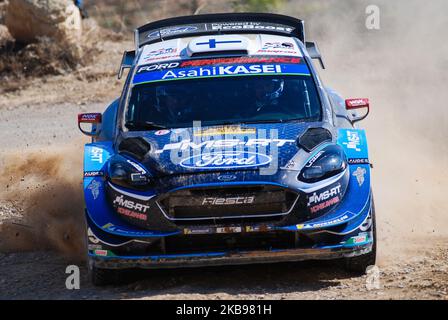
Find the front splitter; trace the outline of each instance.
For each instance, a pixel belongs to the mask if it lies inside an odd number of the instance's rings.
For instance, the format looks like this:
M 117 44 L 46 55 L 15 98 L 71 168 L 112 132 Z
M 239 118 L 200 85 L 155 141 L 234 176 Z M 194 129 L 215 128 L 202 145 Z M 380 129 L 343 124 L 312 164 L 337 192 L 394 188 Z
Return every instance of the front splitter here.
M 178 268 L 211 266 L 234 265 L 268 263 L 286 262 L 310 260 L 326 260 L 357 256 L 369 253 L 372 249 L 372 242 L 361 246 L 321 249 L 297 249 L 277 250 L 234 252 L 216 252 L 192 254 L 163 255 L 149 256 L 111 256 L 101 257 L 93 254 L 89 254 L 90 262 L 99 268 L 116 269 L 139 268 L 148 269 Z

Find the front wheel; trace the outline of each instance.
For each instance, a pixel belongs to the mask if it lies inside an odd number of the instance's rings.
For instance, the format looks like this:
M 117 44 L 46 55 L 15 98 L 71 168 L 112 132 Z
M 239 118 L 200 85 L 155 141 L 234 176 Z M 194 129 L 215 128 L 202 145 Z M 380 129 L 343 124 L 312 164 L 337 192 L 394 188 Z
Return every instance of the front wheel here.
M 376 261 L 376 249 L 377 245 L 376 228 L 375 207 L 372 199 L 372 207 L 371 211 L 372 221 L 372 232 L 373 238 L 372 249 L 369 253 L 354 257 L 344 258 L 345 265 L 345 269 L 348 271 L 365 274 L 367 267 L 372 266 L 370 265 L 375 265 Z

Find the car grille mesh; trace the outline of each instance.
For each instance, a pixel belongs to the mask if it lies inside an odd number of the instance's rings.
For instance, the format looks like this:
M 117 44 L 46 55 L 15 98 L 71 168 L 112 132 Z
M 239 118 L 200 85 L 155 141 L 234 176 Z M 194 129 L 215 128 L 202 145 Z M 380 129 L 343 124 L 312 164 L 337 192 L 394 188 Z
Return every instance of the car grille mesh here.
M 295 193 L 279 186 L 264 185 L 262 186 L 245 186 L 210 188 L 198 188 L 184 189 L 169 193 L 166 197 L 159 201 L 161 207 L 169 219 L 176 220 L 192 220 L 245 218 L 277 216 L 281 216 L 287 214 L 291 209 L 297 199 L 298 195 Z

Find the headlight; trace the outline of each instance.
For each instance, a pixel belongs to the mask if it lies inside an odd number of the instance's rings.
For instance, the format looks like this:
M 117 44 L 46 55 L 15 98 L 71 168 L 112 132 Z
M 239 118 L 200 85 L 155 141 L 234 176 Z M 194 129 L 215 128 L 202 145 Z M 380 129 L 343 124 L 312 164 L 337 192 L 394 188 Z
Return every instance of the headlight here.
M 299 175 L 299 180 L 304 182 L 311 183 L 319 181 L 333 176 L 344 171 L 347 166 L 347 161 L 346 156 L 343 149 L 338 145 L 332 145 L 327 147 L 320 151 L 315 155 L 307 162 L 302 170 Z
M 114 184 L 124 187 L 134 189 L 144 189 L 149 186 L 151 181 L 150 176 L 146 170 L 140 165 L 134 161 L 126 158 L 120 155 L 115 155 L 109 160 L 108 167 L 108 179 Z

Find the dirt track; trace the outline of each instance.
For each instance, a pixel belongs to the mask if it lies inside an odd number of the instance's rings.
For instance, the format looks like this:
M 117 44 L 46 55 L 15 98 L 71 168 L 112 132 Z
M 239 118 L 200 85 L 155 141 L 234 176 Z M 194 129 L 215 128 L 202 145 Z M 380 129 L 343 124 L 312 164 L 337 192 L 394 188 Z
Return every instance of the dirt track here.
M 165 270 L 136 273 L 129 283 L 121 286 L 98 288 L 92 287 L 86 277 L 86 268 L 81 268 L 81 290 L 66 290 L 65 285 L 66 276 L 65 269 L 68 263 L 56 254 L 44 252 L 18 253 L 0 256 L 0 274 L 10 275 L 0 279 L 0 299 L 184 299 L 198 300 L 203 299 L 370 299 L 447 299 L 448 281 L 446 262 L 448 249 L 446 245 L 440 247 L 436 245 L 430 250 L 417 252 L 417 257 L 405 262 L 395 262 L 380 268 L 380 289 L 366 290 L 366 276 L 355 277 L 336 268 L 330 263 L 297 263 L 199 269 Z

